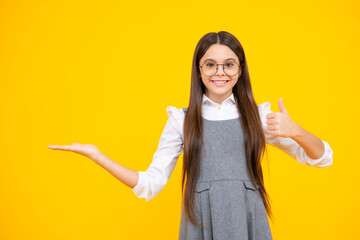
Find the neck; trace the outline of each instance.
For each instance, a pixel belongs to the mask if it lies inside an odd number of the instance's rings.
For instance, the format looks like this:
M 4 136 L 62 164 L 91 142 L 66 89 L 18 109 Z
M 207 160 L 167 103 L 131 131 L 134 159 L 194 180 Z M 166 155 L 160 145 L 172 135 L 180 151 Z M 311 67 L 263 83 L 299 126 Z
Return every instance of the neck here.
M 224 94 L 225 95 L 220 95 L 210 94 L 207 92 L 205 92 L 205 95 L 210 99 L 216 103 L 221 104 L 222 104 L 222 102 L 230 96 L 231 96 L 232 92 Z

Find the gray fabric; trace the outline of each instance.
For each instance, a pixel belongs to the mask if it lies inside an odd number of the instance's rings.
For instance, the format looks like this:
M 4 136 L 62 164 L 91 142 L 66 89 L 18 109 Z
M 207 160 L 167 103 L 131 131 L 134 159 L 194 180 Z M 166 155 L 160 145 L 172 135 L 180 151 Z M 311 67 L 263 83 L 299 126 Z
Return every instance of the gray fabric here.
M 257 240 L 272 240 L 272 236 L 265 208 L 262 201 L 260 194 L 252 183 L 247 168 L 244 144 L 243 133 L 240 123 L 240 118 L 216 121 L 203 118 L 204 139 L 205 143 L 206 151 L 201 150 L 201 154 L 200 175 L 195 188 L 195 200 L 196 218 L 199 223 L 205 226 L 205 228 L 195 227 L 186 217 L 182 206 L 179 235 L 179 240 Z M 183 108 L 184 112 L 186 113 L 187 108 Z

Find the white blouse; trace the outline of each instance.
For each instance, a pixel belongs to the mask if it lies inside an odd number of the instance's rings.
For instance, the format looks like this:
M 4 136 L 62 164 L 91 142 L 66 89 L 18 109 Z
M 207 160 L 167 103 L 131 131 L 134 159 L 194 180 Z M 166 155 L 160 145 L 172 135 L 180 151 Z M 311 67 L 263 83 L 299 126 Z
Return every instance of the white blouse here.
M 168 181 L 178 160 L 178 156 L 183 152 L 183 125 L 185 114 L 182 109 L 171 106 L 167 106 L 166 111 L 169 117 L 167 121 L 159 142 L 158 148 L 154 155 L 150 165 L 146 171 L 138 171 L 139 177 L 137 185 L 132 190 L 138 198 L 143 198 L 147 201 L 153 198 L 164 188 Z M 307 156 L 305 151 L 296 141 L 291 138 L 286 138 L 275 136 L 268 134 L 266 120 L 266 115 L 272 112 L 270 109 L 271 105 L 268 101 L 258 105 L 259 112 L 267 143 L 283 151 L 300 163 L 305 165 L 317 167 L 327 167 L 331 165 L 333 161 L 332 157 L 333 151 L 327 142 L 323 141 L 325 148 L 323 155 L 318 159 L 312 159 Z M 233 94 L 220 104 L 214 102 L 203 93 L 202 106 L 202 115 L 205 119 L 212 120 L 224 120 L 238 118 L 239 116 Z

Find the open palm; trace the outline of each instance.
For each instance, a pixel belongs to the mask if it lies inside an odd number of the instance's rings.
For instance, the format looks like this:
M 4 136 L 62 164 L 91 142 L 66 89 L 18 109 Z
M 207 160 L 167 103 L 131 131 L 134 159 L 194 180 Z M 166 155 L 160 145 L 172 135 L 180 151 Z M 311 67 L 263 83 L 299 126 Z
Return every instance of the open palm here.
M 50 149 L 67 151 L 71 151 L 92 159 L 99 154 L 100 151 L 99 150 L 95 145 L 87 144 L 73 143 L 70 145 L 49 145 L 48 148 Z

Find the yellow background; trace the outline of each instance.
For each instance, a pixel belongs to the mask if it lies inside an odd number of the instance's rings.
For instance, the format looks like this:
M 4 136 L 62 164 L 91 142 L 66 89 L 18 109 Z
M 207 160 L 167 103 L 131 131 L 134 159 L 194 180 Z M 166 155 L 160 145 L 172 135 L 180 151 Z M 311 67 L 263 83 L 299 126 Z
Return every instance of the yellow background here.
M 359 239 L 360 165 L 357 152 L 359 148 L 359 69 L 360 59 L 359 18 L 360 6 L 358 1 L 171 1 L 2 1 L 0 3 L 0 123 L 1 136 L 0 199 L 0 239 L 177 239 L 180 221 L 182 154 L 168 183 L 161 193 L 148 202 L 135 196 L 130 189 L 89 159 L 74 153 L 50 150 L 48 144 L 66 145 L 74 142 L 96 144 L 103 153 L 124 166 L 143 171 L 147 169 L 157 148 L 159 139 L 168 117 L 165 111 L 166 106 L 187 107 L 190 90 L 191 63 L 195 47 L 200 38 L 208 32 L 225 30 L 235 35 L 243 45 L 247 59 L 253 89 L 257 103 L 270 102 L 272 111 L 279 111 L 277 100 L 282 97 L 291 118 L 305 129 L 329 143 L 334 152 L 334 164 L 328 168 L 316 168 L 303 165 L 276 148 L 269 146 L 269 158 L 264 161 L 265 184 L 271 197 L 275 223 L 270 222 L 274 239 Z

